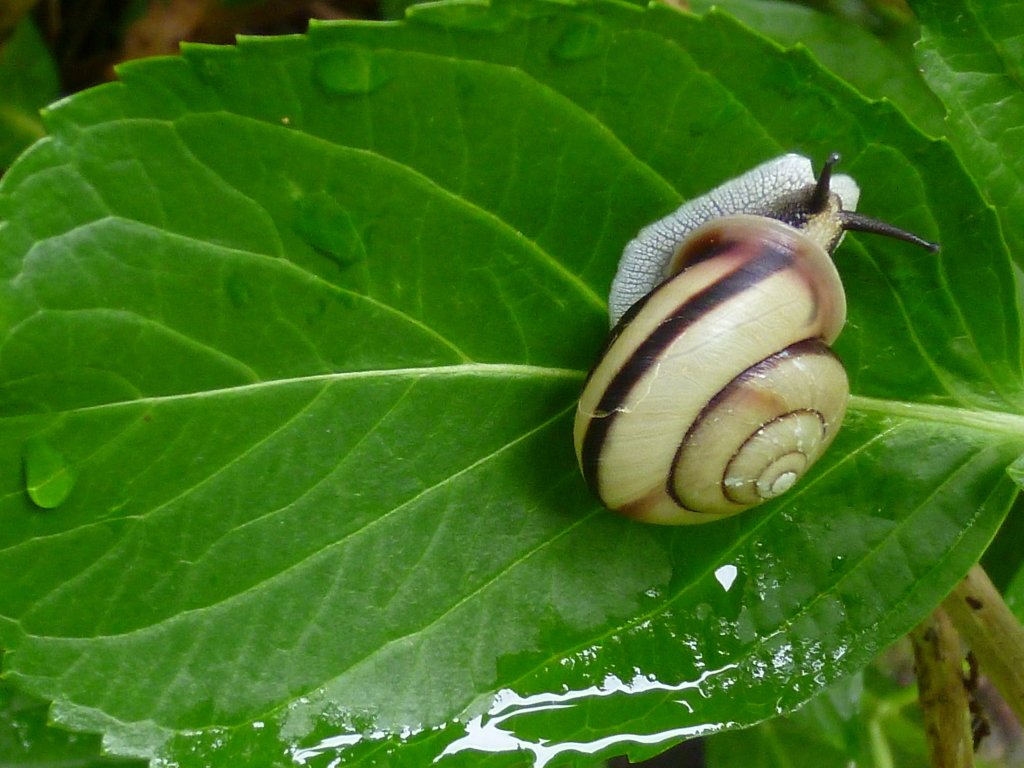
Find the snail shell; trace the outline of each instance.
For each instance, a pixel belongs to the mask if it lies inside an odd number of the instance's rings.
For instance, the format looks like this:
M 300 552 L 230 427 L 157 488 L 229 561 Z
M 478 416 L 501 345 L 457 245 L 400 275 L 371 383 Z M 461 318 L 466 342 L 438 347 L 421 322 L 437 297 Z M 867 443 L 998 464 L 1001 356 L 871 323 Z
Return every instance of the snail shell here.
M 608 301 L 614 327 L 580 397 L 574 432 L 577 455 L 586 480 L 608 508 L 646 522 L 669 524 L 702 523 L 732 515 L 789 490 L 832 442 L 844 417 L 849 390 L 845 369 L 829 347 L 844 326 L 846 305 L 842 284 L 829 254 L 848 229 L 867 229 L 932 247 L 915 236 L 851 212 L 860 193 L 852 179 L 829 173 L 838 156 L 834 154 L 817 181 L 808 159 L 789 154 L 766 163 L 644 229 L 626 249 Z

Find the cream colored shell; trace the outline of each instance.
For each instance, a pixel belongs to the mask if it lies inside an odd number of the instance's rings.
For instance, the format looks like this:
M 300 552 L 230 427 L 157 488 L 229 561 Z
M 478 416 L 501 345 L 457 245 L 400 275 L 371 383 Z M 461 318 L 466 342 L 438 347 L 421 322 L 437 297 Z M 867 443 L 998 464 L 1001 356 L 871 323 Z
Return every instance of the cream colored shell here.
M 845 299 L 840 280 L 829 254 L 800 231 L 779 221 L 759 216 L 740 215 L 715 219 L 693 230 L 669 270 L 682 269 L 635 304 L 618 323 L 582 394 L 575 423 L 575 446 L 585 477 L 607 507 L 637 519 L 662 524 L 701 523 L 739 512 L 789 489 L 830 444 L 843 419 L 849 387 L 843 366 L 828 348 L 845 322 Z

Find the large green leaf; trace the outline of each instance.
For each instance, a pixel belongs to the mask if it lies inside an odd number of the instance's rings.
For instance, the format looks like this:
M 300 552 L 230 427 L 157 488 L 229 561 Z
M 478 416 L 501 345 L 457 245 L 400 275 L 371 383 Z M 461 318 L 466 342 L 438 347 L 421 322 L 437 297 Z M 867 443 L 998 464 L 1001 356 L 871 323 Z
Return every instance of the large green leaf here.
M 1021 34 L 1024 29 L 1024 5 L 1013 0 L 975 3 L 944 0 L 910 0 L 922 23 L 922 39 L 917 50 L 922 73 L 948 110 L 948 135 L 984 193 L 999 212 L 1004 234 L 1018 264 L 1024 264 L 1024 129 L 1024 52 Z
M 717 13 L 700 20 L 661 6 L 497 2 L 417 6 L 407 23 L 316 25 L 308 36 L 242 40 L 237 48 L 190 46 L 181 57 L 126 64 L 116 82 L 64 101 L 46 115 L 50 135 L 14 165 L 0 186 L 0 414 L 0 482 L 0 631 L 5 677 L 50 700 L 58 724 L 104 733 L 109 750 L 196 765 L 345 764 L 520 764 L 524 749 L 541 763 L 590 762 L 625 750 L 637 758 L 695 733 L 749 724 L 791 709 L 867 661 L 933 607 L 983 552 L 1017 490 L 1004 471 L 1024 447 L 1019 324 L 1009 263 L 988 210 L 947 145 L 924 138 L 887 104 L 870 104 L 799 51 L 786 53 Z M 864 188 L 861 209 L 943 241 L 937 258 L 902 243 L 850 236 L 836 256 L 849 293 L 850 321 L 839 343 L 856 395 L 839 441 L 799 489 L 761 510 L 701 528 L 667 529 L 636 524 L 600 510 L 577 474 L 570 436 L 575 397 L 605 332 L 604 296 L 621 247 L 643 224 L 761 160 L 794 149 L 819 159 L 835 149 Z M 37 507 L 25 488 L 27 476 L 75 483 Z

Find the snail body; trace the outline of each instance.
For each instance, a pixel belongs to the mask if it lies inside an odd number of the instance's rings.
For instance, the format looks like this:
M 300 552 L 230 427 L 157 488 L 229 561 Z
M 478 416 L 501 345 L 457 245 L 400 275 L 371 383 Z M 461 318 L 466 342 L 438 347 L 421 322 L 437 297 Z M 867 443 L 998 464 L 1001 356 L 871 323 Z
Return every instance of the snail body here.
M 839 157 L 833 153 L 817 180 L 808 158 L 785 154 L 686 204 L 671 215 L 643 229 L 625 250 L 608 300 L 613 329 L 581 395 L 574 431 L 577 454 L 585 479 L 608 508 L 646 522 L 669 524 L 704 523 L 740 512 L 789 490 L 835 438 L 845 413 L 849 387 L 844 367 L 829 347 L 844 326 L 846 305 L 841 281 L 830 255 L 848 229 L 877 232 L 936 249 L 916 236 L 853 212 L 860 193 L 852 178 L 830 174 Z

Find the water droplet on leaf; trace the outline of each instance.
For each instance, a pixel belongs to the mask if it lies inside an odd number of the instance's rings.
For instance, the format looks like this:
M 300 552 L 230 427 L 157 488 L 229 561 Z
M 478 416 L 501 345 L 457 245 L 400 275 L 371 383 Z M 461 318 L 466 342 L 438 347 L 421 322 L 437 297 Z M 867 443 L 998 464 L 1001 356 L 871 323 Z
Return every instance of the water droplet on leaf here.
M 445 28 L 482 32 L 502 32 L 509 28 L 517 16 L 509 7 L 493 5 L 489 2 L 431 3 L 412 5 L 406 10 L 406 17 L 408 21 L 424 23 Z
M 74 487 L 76 476 L 74 472 L 67 464 L 63 456 L 43 437 L 37 435 L 27 440 L 23 447 L 23 465 L 27 492 L 32 501 L 38 506 L 45 509 L 52 509 L 61 505 L 67 498 Z
M 552 49 L 553 56 L 564 61 L 576 61 L 597 56 L 605 50 L 607 42 L 607 35 L 603 24 L 595 19 L 580 19 L 570 24 L 562 33 Z
M 379 57 L 369 50 L 360 46 L 348 45 L 323 53 L 317 57 L 314 70 L 316 78 L 325 89 L 335 94 L 352 95 L 367 94 L 387 82 L 390 78 Z
M 303 197 L 297 201 L 298 216 L 295 225 L 296 231 L 311 247 L 335 259 L 341 266 L 346 267 L 366 257 L 363 241 L 353 222 L 351 215 L 331 196 L 323 192 Z
M 230 301 L 235 308 L 239 309 L 249 304 L 251 300 L 251 294 L 249 286 L 242 276 L 235 274 L 227 277 L 225 284 L 225 288 Z
M 738 570 L 736 566 L 731 564 L 727 564 L 718 568 L 714 573 L 716 579 L 725 591 L 729 591 L 736 579 L 738 574 Z

